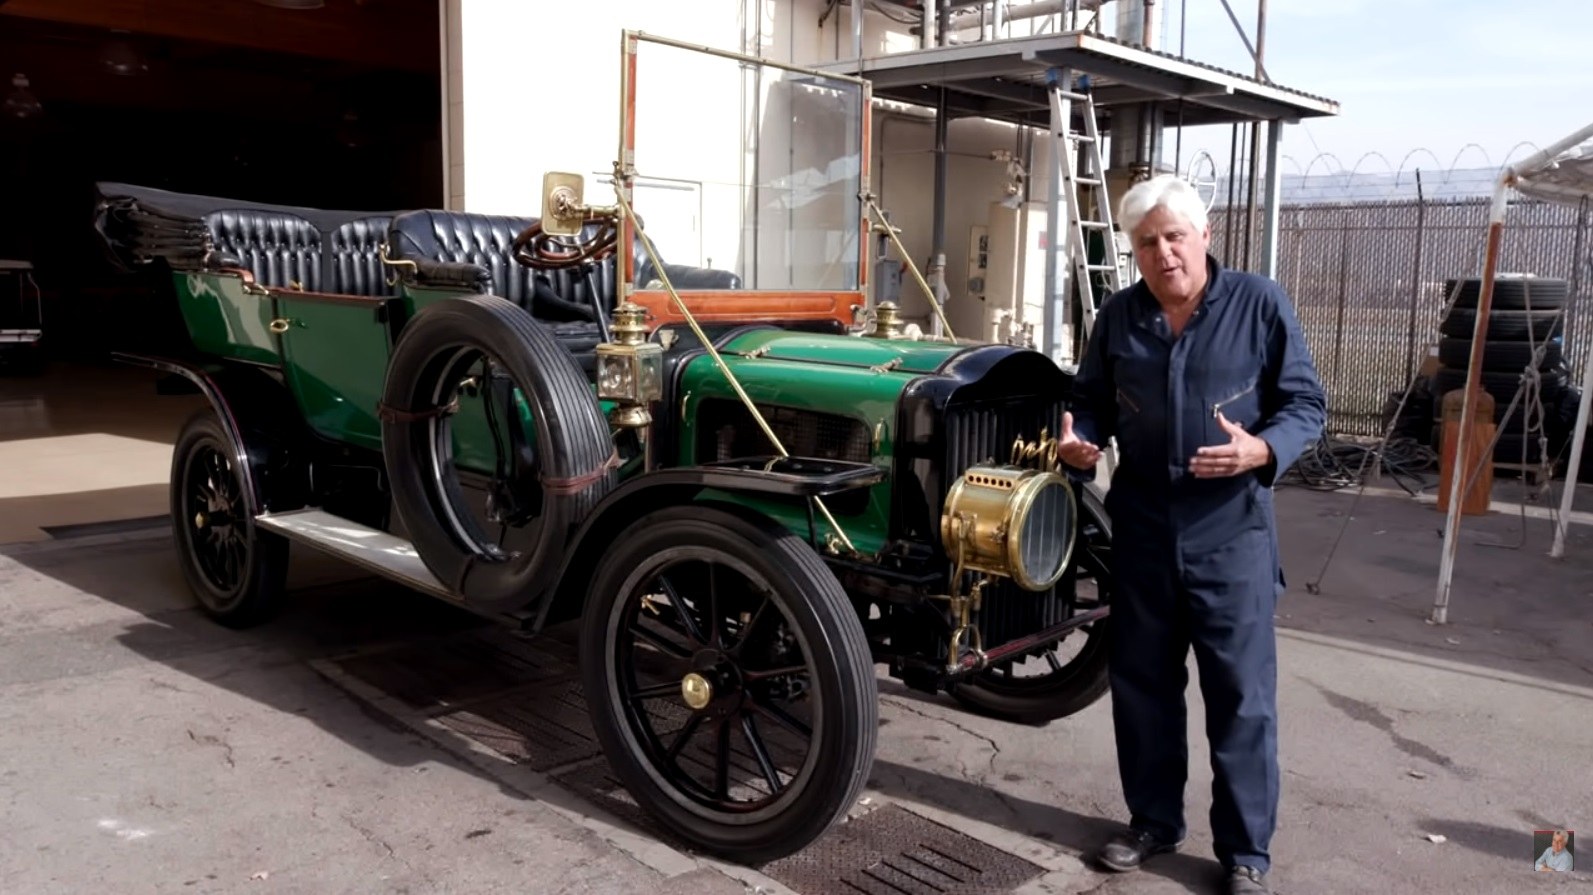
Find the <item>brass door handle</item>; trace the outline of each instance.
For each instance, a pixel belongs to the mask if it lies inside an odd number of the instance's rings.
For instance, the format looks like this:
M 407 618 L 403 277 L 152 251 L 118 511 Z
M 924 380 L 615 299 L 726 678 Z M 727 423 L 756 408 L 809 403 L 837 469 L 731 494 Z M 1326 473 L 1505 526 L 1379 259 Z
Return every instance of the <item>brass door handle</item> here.
M 271 321 L 269 325 L 269 329 L 272 333 L 279 334 L 287 333 L 291 326 L 291 321 L 287 318 L 276 318 Z

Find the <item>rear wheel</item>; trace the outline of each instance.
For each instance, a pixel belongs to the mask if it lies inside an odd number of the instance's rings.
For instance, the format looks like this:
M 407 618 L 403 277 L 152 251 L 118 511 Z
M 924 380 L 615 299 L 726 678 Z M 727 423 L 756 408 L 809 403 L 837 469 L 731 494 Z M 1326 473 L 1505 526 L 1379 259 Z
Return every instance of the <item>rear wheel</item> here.
M 617 538 L 591 584 L 580 637 L 583 681 L 596 732 L 616 773 L 639 804 L 678 837 L 730 860 L 755 863 L 782 857 L 809 844 L 846 813 L 864 786 L 873 758 L 879 712 L 873 665 L 856 613 L 833 575 L 804 542 L 782 529 L 723 510 L 697 505 L 665 509 L 641 518 Z
M 287 540 L 256 528 L 254 500 L 247 490 L 241 448 L 235 445 L 213 412 L 207 410 L 189 419 L 175 444 L 171 482 L 171 516 L 182 572 L 205 613 L 224 625 L 241 629 L 267 620 L 280 609 L 285 589 L 288 555 Z
M 1108 644 L 1110 616 L 1075 628 L 1064 639 L 1035 655 L 1026 655 L 996 665 L 970 679 L 950 686 L 950 694 L 965 707 L 980 714 L 1024 724 L 1041 724 L 1077 713 L 1101 698 L 1108 691 Z M 1111 527 L 1102 499 L 1091 489 L 1083 487 L 1072 579 L 1074 586 L 1073 613 L 1078 614 L 1109 605 L 1112 590 L 1110 570 Z

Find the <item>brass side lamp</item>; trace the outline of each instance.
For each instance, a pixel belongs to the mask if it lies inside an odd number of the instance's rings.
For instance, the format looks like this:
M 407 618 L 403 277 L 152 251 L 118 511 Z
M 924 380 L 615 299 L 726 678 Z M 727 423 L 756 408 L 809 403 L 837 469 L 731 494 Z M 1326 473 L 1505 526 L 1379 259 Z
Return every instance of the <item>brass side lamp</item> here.
M 620 405 L 611 412 L 610 423 L 618 428 L 642 428 L 651 424 L 649 404 L 662 398 L 662 345 L 648 341 L 644 320 L 645 308 L 627 300 L 616 308 L 611 332 L 613 341 L 596 345 L 598 398 L 615 401 Z

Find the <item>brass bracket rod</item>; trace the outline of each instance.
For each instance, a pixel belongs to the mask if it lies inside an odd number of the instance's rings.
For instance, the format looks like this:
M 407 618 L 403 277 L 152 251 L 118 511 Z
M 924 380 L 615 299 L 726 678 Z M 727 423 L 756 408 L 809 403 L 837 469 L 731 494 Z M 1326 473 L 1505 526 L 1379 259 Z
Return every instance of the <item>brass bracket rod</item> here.
M 635 232 L 666 291 L 694 333 L 777 452 L 785 459 L 790 455 L 755 404 L 743 388 L 674 287 L 656 249 L 622 190 L 617 187 L 620 172 L 616 166 L 616 194 L 621 213 L 635 225 Z M 847 550 L 855 554 L 857 549 L 820 497 L 813 497 L 814 502 L 828 523 L 841 540 Z
M 898 237 L 894 229 L 885 218 L 873 195 L 865 192 L 861 197 L 864 201 L 867 209 L 877 218 L 881 228 L 889 238 L 928 300 L 940 321 L 949 339 L 955 343 L 956 338 L 940 304 L 926 280 Z

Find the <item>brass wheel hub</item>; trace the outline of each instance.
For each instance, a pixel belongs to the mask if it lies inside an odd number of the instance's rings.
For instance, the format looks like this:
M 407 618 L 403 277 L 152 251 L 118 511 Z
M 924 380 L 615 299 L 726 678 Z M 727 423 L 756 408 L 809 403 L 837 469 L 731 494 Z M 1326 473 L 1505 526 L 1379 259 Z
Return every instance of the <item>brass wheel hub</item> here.
M 695 711 L 701 711 L 709 705 L 713 698 L 713 687 L 707 678 L 698 672 L 691 672 L 684 676 L 681 683 L 681 691 L 682 699 L 688 707 Z

